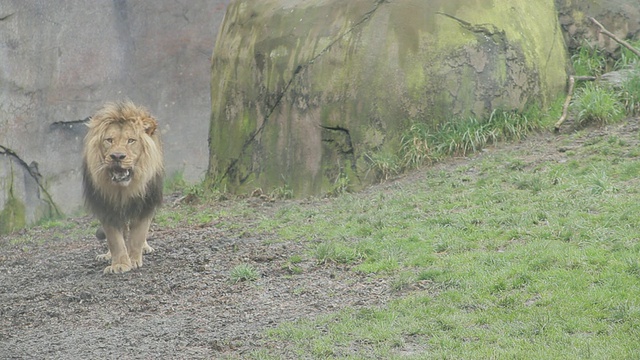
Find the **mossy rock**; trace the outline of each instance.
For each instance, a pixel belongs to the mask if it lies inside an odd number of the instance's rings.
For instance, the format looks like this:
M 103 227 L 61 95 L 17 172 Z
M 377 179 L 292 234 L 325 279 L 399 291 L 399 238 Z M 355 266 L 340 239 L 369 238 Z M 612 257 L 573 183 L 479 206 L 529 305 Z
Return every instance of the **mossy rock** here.
M 0 234 L 6 234 L 36 223 L 44 219 L 59 217 L 63 215 L 50 197 L 47 191 L 43 186 L 43 181 L 35 163 L 30 166 L 23 161 L 12 151 L 6 148 L 0 148 L 0 195 Z
M 415 121 L 434 125 L 471 116 L 483 117 L 495 109 L 521 109 L 530 104 L 546 105 L 565 88 L 567 56 L 553 0 L 493 0 L 430 2 L 419 0 L 396 2 L 361 0 L 328 0 L 317 2 L 287 0 L 231 1 L 217 40 L 212 61 L 212 111 L 210 135 L 210 162 L 207 179 L 210 184 L 235 192 L 247 192 L 260 187 L 266 192 L 286 185 L 297 196 L 326 194 L 347 178 L 350 188 L 357 189 L 378 180 L 372 171 L 367 155 L 375 152 L 398 153 L 402 133 Z

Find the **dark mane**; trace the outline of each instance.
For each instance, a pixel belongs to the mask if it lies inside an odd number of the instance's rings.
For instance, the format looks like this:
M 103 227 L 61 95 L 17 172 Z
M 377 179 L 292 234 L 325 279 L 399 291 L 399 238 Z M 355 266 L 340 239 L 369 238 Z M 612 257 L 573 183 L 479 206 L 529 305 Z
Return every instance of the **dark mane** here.
M 83 176 L 84 200 L 87 207 L 102 223 L 121 228 L 126 225 L 129 219 L 136 218 L 144 218 L 152 215 L 161 204 L 163 197 L 163 173 L 157 173 L 147 185 L 146 191 L 141 197 L 133 197 L 121 205 L 111 203 L 103 195 L 93 182 L 90 175 L 86 161 L 82 165 Z

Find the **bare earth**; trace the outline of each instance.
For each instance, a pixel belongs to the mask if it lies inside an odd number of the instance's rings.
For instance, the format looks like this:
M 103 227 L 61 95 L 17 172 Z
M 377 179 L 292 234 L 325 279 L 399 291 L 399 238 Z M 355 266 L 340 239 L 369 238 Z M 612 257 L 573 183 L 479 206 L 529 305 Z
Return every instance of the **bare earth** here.
M 344 266 L 316 264 L 313 259 L 304 258 L 301 274 L 293 274 L 286 265 L 291 255 L 304 255 L 307 244 L 279 241 L 274 234 L 256 235 L 252 228 L 252 219 L 238 219 L 238 229 L 224 231 L 216 223 L 172 229 L 155 228 L 148 241 L 157 251 L 144 256 L 144 267 L 121 275 L 102 275 L 102 269 L 108 264 L 95 260 L 95 256 L 106 251 L 106 244 L 77 229 L 94 228 L 89 217 L 69 220 L 77 225 L 60 228 L 35 228 L 0 237 L 0 359 L 191 359 L 244 358 L 252 350 L 264 346 L 286 359 L 294 356 L 263 337 L 264 331 L 284 322 L 326 314 L 347 307 L 367 307 L 384 306 L 389 300 L 407 293 L 392 290 L 386 280 L 375 276 L 359 274 Z M 560 161 L 566 148 L 579 147 L 588 137 L 614 135 L 637 144 L 638 119 L 630 119 L 624 123 L 586 131 L 582 137 L 573 137 L 569 128 L 560 134 L 543 133 L 516 144 L 503 144 L 468 158 L 448 161 L 437 166 L 444 169 L 452 169 L 480 159 L 497 151 L 514 151 L 531 163 L 543 161 Z M 229 271 L 240 263 L 250 263 L 260 270 L 261 278 L 254 282 L 229 284 Z M 387 191 L 399 184 L 406 188 L 426 175 L 418 172 L 391 182 L 370 188 L 362 194 Z M 269 203 L 253 198 L 243 200 L 268 216 L 288 202 Z M 303 207 L 330 200 L 305 200 L 296 203 Z M 212 205 L 224 209 L 228 201 Z

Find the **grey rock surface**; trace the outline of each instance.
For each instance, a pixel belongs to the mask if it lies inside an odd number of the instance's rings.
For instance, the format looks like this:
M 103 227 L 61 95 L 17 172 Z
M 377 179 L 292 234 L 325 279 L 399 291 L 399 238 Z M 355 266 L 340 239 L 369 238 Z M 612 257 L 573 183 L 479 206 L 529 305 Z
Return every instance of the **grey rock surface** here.
M 620 45 L 610 38 L 602 34 L 599 30 L 588 18 L 592 17 L 602 24 L 606 29 L 622 39 L 640 39 L 640 2 L 636 0 L 606 0 L 584 1 L 555 0 L 559 13 L 559 18 L 567 45 L 570 49 L 574 49 L 586 42 L 612 53 L 619 49 Z

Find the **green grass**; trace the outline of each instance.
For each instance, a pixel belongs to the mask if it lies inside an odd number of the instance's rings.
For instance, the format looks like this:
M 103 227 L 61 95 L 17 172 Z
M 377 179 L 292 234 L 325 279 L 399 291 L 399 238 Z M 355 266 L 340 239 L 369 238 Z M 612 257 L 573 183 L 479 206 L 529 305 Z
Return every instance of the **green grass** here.
M 590 82 L 577 90 L 572 105 L 576 110 L 577 114 L 576 119 L 578 123 L 583 125 L 590 123 L 608 124 L 619 121 L 626 115 L 624 106 L 620 101 L 620 94 L 617 92 L 605 86 L 601 86 L 594 83 Z
M 577 49 L 576 53 L 572 55 L 571 59 L 573 64 L 575 75 L 580 76 L 599 76 L 606 72 L 608 67 L 608 60 L 604 51 L 592 46 L 585 42 L 584 44 Z
M 640 66 L 637 66 L 636 69 L 638 71 L 638 75 L 633 76 L 625 81 L 620 92 L 621 101 L 624 106 L 626 113 L 632 115 L 636 115 L 640 114 Z
M 259 272 L 256 268 L 251 265 L 247 264 L 240 264 L 231 269 L 229 276 L 229 280 L 232 284 L 236 284 L 240 282 L 253 281 L 257 280 L 260 276 Z
M 269 343 L 303 358 L 398 359 L 452 358 L 457 359 L 514 358 L 519 359 L 635 359 L 640 353 L 640 217 L 640 161 L 636 142 L 614 135 L 590 135 L 569 153 L 566 161 L 534 161 L 527 152 L 491 153 L 454 168 L 428 169 L 419 181 L 393 184 L 384 191 L 344 195 L 311 208 L 292 204 L 257 226 L 263 231 L 276 231 L 281 238 L 307 243 L 308 258 L 315 258 L 320 266 L 351 266 L 351 270 L 389 279 L 389 291 L 396 292 L 412 288 L 411 284 L 420 284 L 419 290 L 401 293 L 385 307 L 346 309 L 333 314 L 283 324 L 267 332 L 265 347 L 252 353 L 255 359 L 278 358 L 270 349 Z M 586 129 L 573 136 L 583 136 Z
M 402 136 L 400 148 L 398 153 L 380 152 L 366 155 L 370 168 L 377 173 L 379 179 L 385 181 L 408 170 L 417 169 L 424 165 L 430 165 L 452 156 L 465 156 L 483 149 L 488 145 L 501 141 L 516 140 L 523 139 L 529 134 L 549 126 L 551 119 L 557 119 L 560 103 L 553 105 L 545 112 L 532 105 L 523 113 L 513 111 L 495 110 L 486 118 L 482 119 L 471 117 L 464 119 L 456 119 L 439 125 L 435 127 L 427 122 L 415 121 Z
M 638 56 L 634 53 L 622 45 L 620 48 L 620 54 L 619 59 L 614 63 L 614 69 L 623 69 L 637 66 L 639 62 Z M 627 41 L 630 45 L 636 49 L 640 49 L 640 40 L 630 40 L 632 41 Z

